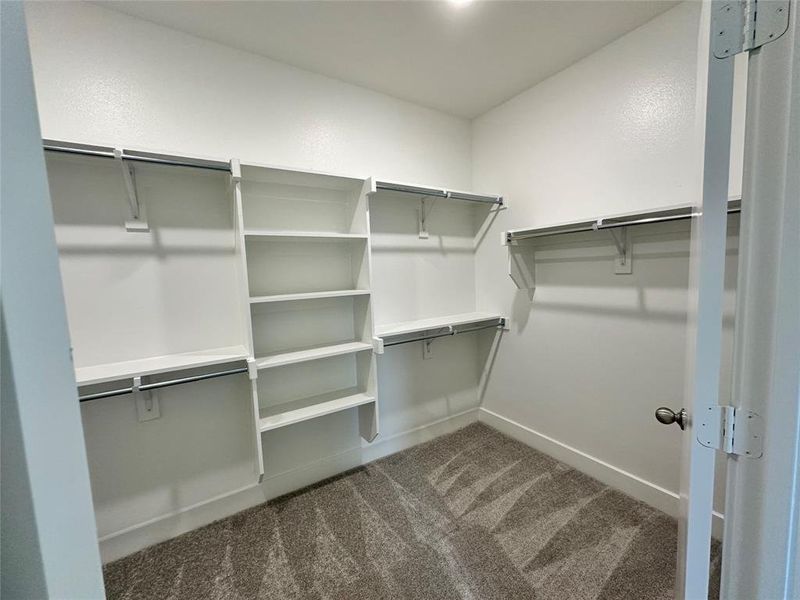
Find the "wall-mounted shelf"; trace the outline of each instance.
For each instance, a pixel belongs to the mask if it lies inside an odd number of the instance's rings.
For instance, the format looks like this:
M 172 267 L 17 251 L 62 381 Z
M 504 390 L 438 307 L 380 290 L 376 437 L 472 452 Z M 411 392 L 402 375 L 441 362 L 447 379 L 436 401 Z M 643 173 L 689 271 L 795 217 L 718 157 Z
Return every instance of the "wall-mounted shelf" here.
M 380 337 L 387 337 L 428 331 L 447 327 L 471 324 L 475 324 L 487 321 L 502 319 L 502 315 L 478 312 L 471 312 L 424 319 L 391 324 L 376 327 L 376 334 Z
M 535 287 L 535 261 L 533 247 L 523 242 L 529 240 L 560 235 L 607 230 L 616 248 L 615 270 L 616 274 L 630 274 L 632 270 L 632 255 L 627 227 L 686 220 L 699 216 L 695 206 L 684 204 L 644 211 L 631 212 L 579 221 L 574 221 L 538 227 L 509 230 L 503 233 L 502 243 L 508 247 L 508 274 L 518 288 L 528 290 L 531 295 Z M 728 199 L 728 214 L 741 212 L 741 197 Z
M 498 195 L 491 195 L 477 194 L 443 188 L 423 186 L 387 181 L 374 181 L 374 188 L 371 193 L 390 192 L 412 195 L 418 198 L 428 197 L 435 198 L 443 198 L 503 206 L 504 202 L 503 197 Z
M 259 429 L 262 433 L 271 430 L 295 424 L 312 419 L 375 402 L 375 397 L 352 388 L 274 406 L 267 407 L 260 410 Z
M 258 369 L 264 369 L 277 367 L 292 364 L 365 351 L 372 351 L 373 347 L 371 344 L 363 342 L 347 342 L 345 343 L 333 344 L 291 351 L 276 353 L 261 357 L 256 357 L 255 362 Z
M 419 203 L 418 216 L 419 239 L 429 239 L 428 222 L 433 202 L 439 199 L 450 199 L 482 205 L 490 208 L 504 208 L 504 200 L 502 196 L 478 194 L 436 187 L 432 187 L 386 181 L 378 181 L 368 180 L 369 191 L 368 196 L 379 196 L 383 193 L 390 194 L 397 194 L 416 199 Z M 492 211 L 487 211 L 487 214 L 492 214 Z
M 506 321 L 502 315 L 488 313 L 474 312 L 411 321 L 386 325 L 378 327 L 373 341 L 377 353 L 382 353 L 385 347 L 419 341 L 429 341 L 441 337 L 493 328 L 504 328 Z
M 247 359 L 248 353 L 244 346 L 231 346 L 206 350 L 176 354 L 75 368 L 77 385 L 84 386 L 163 373 L 228 363 Z
M 370 295 L 370 290 L 335 290 L 333 291 L 327 291 L 287 294 L 282 294 L 252 297 L 249 300 L 251 304 L 267 303 L 318 299 L 329 298 L 346 297 Z
M 609 230 L 631 226 L 690 219 L 698 215 L 694 206 L 690 205 L 676 205 L 676 206 L 644 211 L 625 213 L 582 221 L 573 221 L 552 225 L 530 228 L 509 230 L 504 233 L 505 243 L 511 243 L 523 240 L 564 234 L 603 230 Z M 731 198 L 728 202 L 728 213 L 735 213 L 741 211 L 741 198 Z

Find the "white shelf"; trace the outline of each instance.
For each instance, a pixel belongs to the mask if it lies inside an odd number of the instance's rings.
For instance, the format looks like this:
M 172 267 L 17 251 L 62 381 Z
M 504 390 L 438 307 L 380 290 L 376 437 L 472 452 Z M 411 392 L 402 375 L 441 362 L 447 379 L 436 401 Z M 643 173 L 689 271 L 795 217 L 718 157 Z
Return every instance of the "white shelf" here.
M 305 238 L 314 239 L 318 238 L 327 239 L 360 240 L 366 240 L 368 236 L 364 233 L 342 233 L 322 231 L 315 232 L 303 231 L 262 230 L 258 229 L 246 229 L 244 233 L 247 237 L 254 238 L 301 239 Z
M 248 356 L 247 350 L 242 346 L 231 346 L 199 351 L 160 356 L 141 359 L 76 368 L 75 371 L 77 384 L 81 386 L 101 383 L 141 376 L 151 375 L 173 371 L 227 363 L 239 360 L 245 360 Z
M 255 359 L 258 369 L 264 369 L 336 356 L 350 354 L 363 351 L 372 350 L 372 346 L 370 343 L 358 342 L 347 342 L 338 344 L 322 346 L 318 346 L 300 350 L 277 353 Z
M 555 235 L 593 231 L 610 226 L 631 226 L 689 219 L 695 215 L 696 207 L 691 204 L 684 203 L 641 211 L 628 212 L 602 216 L 580 221 L 567 221 L 535 227 L 509 230 L 504 233 L 505 242 L 512 242 L 518 240 Z M 728 198 L 728 213 L 741 212 L 741 196 Z
M 337 412 L 370 403 L 375 402 L 374 397 L 359 391 L 355 388 L 348 389 L 270 407 L 260 409 L 259 430 L 263 432 L 298 423 Z
M 465 313 L 432 318 L 389 324 L 376 327 L 376 336 L 383 337 L 408 334 L 412 333 L 421 332 L 453 326 L 463 325 L 504 318 L 502 315 L 478 312 Z
M 370 290 L 338 290 L 334 291 L 329 291 L 300 293 L 258 296 L 250 298 L 250 303 L 253 304 L 302 300 L 343 297 L 366 295 L 370 295 Z

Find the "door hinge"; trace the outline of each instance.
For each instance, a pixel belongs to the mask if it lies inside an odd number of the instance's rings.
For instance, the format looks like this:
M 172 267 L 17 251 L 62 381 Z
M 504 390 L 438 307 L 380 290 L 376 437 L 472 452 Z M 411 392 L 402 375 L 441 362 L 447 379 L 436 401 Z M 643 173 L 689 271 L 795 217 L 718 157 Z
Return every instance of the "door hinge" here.
M 788 29 L 789 20 L 790 0 L 717 0 L 712 16 L 713 53 L 716 58 L 726 58 L 742 52 L 752 50 L 781 37 Z
M 733 455 L 756 459 L 763 455 L 763 422 L 761 417 L 752 411 L 730 406 L 712 406 L 698 411 L 695 426 L 697 433 L 697 439 L 700 444 Z

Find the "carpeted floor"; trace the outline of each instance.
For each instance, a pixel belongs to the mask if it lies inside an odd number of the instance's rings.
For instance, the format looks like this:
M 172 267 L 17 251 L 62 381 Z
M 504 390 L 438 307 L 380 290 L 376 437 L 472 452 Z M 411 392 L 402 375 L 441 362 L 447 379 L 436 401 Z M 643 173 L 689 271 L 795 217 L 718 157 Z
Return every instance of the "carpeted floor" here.
M 291 599 L 370 600 L 406 598 L 420 600 L 459 599 L 482 600 L 517 599 L 561 600 L 610 599 L 643 600 L 672 598 L 676 556 L 676 524 L 673 519 L 481 424 L 473 424 L 459 431 L 389 457 L 285 497 L 266 503 L 105 566 L 108 599 Z M 719 547 L 714 545 L 712 567 L 718 582 Z

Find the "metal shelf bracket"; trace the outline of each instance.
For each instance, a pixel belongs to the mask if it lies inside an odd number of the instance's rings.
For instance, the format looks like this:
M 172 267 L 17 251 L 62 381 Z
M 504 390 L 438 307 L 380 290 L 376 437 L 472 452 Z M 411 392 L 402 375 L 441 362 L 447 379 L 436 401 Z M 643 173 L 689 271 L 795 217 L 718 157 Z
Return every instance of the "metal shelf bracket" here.
M 131 218 L 125 221 L 126 230 L 132 232 L 147 232 L 149 230 L 144 203 L 140 201 L 137 195 L 133 165 L 125 162 L 122 149 L 114 149 L 114 158 L 121 167 L 125 189 L 130 210 Z
M 420 199 L 420 204 L 418 212 L 419 236 L 420 239 L 429 239 L 429 234 L 427 230 L 427 225 L 426 223 L 428 215 L 430 211 L 430 207 L 426 208 L 426 196 L 422 196 Z
M 132 378 L 132 393 L 134 394 L 138 418 L 139 422 L 143 422 L 153 420 L 160 418 L 160 408 L 157 395 L 154 391 L 141 390 L 142 380 L 141 376 L 136 376 Z
M 615 260 L 615 274 L 632 274 L 632 268 L 631 244 L 630 243 L 628 227 L 620 227 L 618 231 L 612 227 L 606 229 L 610 235 L 616 247 L 618 255 Z M 593 227 L 596 230 L 604 229 L 603 219 L 598 219 Z
M 502 232 L 502 243 L 507 247 L 508 257 L 508 275 L 518 289 L 527 291 L 528 298 L 532 301 L 535 290 L 535 259 L 533 246 L 514 242 L 508 232 Z

